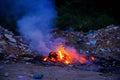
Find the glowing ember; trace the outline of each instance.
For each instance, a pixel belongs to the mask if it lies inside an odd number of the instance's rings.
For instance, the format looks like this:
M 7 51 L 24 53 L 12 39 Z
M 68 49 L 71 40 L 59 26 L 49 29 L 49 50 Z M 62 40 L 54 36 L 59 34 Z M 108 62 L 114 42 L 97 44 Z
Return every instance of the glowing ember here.
M 80 56 L 79 61 L 79 62 L 83 64 L 87 62 L 86 58 L 84 56 Z
M 95 57 L 93 56 L 91 56 L 91 60 L 94 61 L 95 59 Z
M 56 52 L 50 52 L 49 56 L 43 58 L 43 61 L 46 61 L 51 62 L 49 61 L 54 62 L 61 62 L 65 64 L 71 64 L 75 62 L 75 61 L 79 61 L 81 64 L 82 62 L 82 64 L 87 62 L 86 58 L 83 56 L 78 55 L 78 54 L 75 49 L 71 48 L 66 48 L 66 49 L 62 46 L 64 45 L 61 45 L 56 48 Z
M 48 57 L 44 57 L 43 61 L 47 61 L 48 59 Z

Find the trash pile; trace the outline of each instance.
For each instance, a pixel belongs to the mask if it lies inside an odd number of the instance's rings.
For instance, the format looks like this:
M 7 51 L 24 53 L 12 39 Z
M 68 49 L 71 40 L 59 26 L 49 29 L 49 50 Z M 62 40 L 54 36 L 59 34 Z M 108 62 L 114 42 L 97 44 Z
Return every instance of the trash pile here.
M 74 65 L 74 66 L 80 69 L 81 67 L 81 69 L 85 69 L 86 71 L 86 69 L 90 70 L 91 69 L 95 71 L 103 72 L 120 73 L 120 69 L 119 71 L 120 65 L 120 27 L 118 26 L 112 25 L 110 25 L 105 28 L 104 28 L 97 30 L 91 30 L 88 32 L 84 32 L 80 31 L 82 32 L 62 31 L 57 30 L 53 32 L 53 34 L 54 38 L 58 38 L 60 37 L 65 38 L 66 42 L 64 43 L 69 46 L 73 46 L 80 52 L 78 53 L 84 54 L 88 56 L 93 56 L 95 57 L 95 61 L 91 62 L 93 63 L 89 65 L 80 66 L 82 65 L 76 65 L 78 66 Z M 92 69 L 91 67 L 92 65 Z
M 110 25 L 105 28 L 100 29 L 96 31 L 94 30 L 90 30 L 90 31 L 85 33 L 81 31 L 81 32 L 64 31 L 56 30 L 52 32 L 52 33 L 54 37 L 53 39 L 61 37 L 65 38 L 66 42 L 65 43 L 66 45 L 75 47 L 80 53 L 92 55 L 98 55 L 102 57 L 106 57 L 110 56 L 116 58 L 116 59 L 120 59 L 120 27 L 118 26 Z M 5 53 L 7 57 L 16 57 L 20 55 L 27 54 L 31 54 L 31 53 L 33 54 L 34 53 L 30 47 L 29 44 L 30 42 L 26 40 L 21 36 L 16 36 L 10 31 L 9 31 L 6 29 L 0 26 L 0 53 L 4 53 Z M 4 56 L 0 56 L 1 59 Z M 3 54 L 0 54 L 1 55 Z
M 0 60 L 1 60 L 5 63 L 13 62 L 13 63 L 19 60 L 21 56 L 29 54 L 31 54 L 32 51 L 31 50 L 29 46 L 28 41 L 26 43 L 26 41 L 23 37 L 19 36 L 15 36 L 11 31 L 9 31 L 6 29 L 0 26 Z M 22 59 L 24 59 L 23 57 Z
M 81 67 L 87 69 L 92 65 L 93 66 L 92 69 L 98 71 L 102 70 L 103 71 L 109 72 L 110 71 L 116 73 L 120 73 L 120 71 L 118 70 L 120 67 L 120 27 L 118 26 L 111 25 L 104 28 L 100 29 L 96 31 L 94 30 L 90 30 L 90 31 L 85 33 L 85 32 L 80 31 L 80 32 L 67 31 L 53 30 L 52 32 L 53 38 L 51 39 L 61 38 L 61 37 L 65 39 L 66 40 L 65 43 L 66 45 L 75 47 L 78 51 L 79 53 L 84 54 L 88 56 L 95 56 L 95 61 L 91 63 L 93 64 L 83 66 L 83 67 L 80 65 L 74 65 L 74 67 L 81 68 Z M 26 40 L 25 38 L 21 36 L 17 36 L 15 35 L 10 31 L 0 26 L 0 62 L 7 63 L 12 63 L 24 61 L 28 64 L 30 64 L 26 62 L 39 63 L 41 63 L 43 58 L 42 54 L 41 56 L 37 51 L 32 50 L 30 47 L 30 41 Z M 47 63 L 50 64 L 52 63 Z
M 120 28 L 119 26 L 109 25 L 111 26 L 107 26 L 106 28 L 99 29 L 98 31 L 94 32 L 92 33 L 94 34 L 87 34 L 86 36 L 87 40 L 86 43 L 85 47 L 86 45 L 86 50 L 88 50 L 88 53 L 93 54 L 97 54 L 103 56 L 101 57 L 105 57 L 110 56 L 115 58 L 120 59 Z
M 65 31 L 61 31 L 57 30 L 53 32 L 54 39 L 55 38 L 57 38 L 62 37 L 66 39 L 66 45 L 73 46 L 81 53 L 85 54 L 94 55 L 98 55 L 102 57 L 106 57 L 110 56 L 115 58 L 120 59 L 120 27 L 118 26 L 112 25 L 107 26 L 106 28 L 104 28 L 97 30 L 91 30 L 88 32 L 74 32 L 70 31 L 72 32 L 68 31 L 70 32 Z

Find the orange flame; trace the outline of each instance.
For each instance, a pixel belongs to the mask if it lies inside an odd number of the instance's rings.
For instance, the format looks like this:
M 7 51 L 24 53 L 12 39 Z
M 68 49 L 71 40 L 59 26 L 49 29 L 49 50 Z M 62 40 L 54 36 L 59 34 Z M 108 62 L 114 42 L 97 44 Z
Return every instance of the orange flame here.
M 72 57 L 71 59 L 72 56 L 67 52 L 63 46 L 64 45 L 60 45 L 57 49 L 57 51 L 56 51 L 58 55 L 57 59 L 59 59 L 57 60 L 66 64 L 68 64 L 72 63 Z
M 88 62 L 87 61 L 85 57 L 83 56 L 78 55 L 76 51 L 74 50 L 76 49 L 70 48 L 71 49 L 67 48 L 69 49 L 64 48 L 64 46 L 62 44 L 60 45 L 56 48 L 56 52 L 50 52 L 49 56 L 45 57 L 44 57 L 43 61 L 48 61 L 57 62 L 61 62 L 65 64 L 71 64 L 75 61 L 77 60 L 78 61 L 83 64 L 84 63 Z
M 95 57 L 93 56 L 91 56 L 91 60 L 94 61 L 95 59 Z
M 47 61 L 48 59 L 47 55 L 46 57 L 43 58 L 43 61 Z
M 86 58 L 84 56 L 80 56 L 79 61 L 79 62 L 83 64 L 87 62 Z

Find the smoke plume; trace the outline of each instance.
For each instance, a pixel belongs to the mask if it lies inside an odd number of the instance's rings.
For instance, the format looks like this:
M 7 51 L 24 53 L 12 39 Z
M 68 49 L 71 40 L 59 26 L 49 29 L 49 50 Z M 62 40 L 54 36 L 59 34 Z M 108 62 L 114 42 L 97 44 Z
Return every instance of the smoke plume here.
M 54 20 L 56 17 L 56 13 L 54 4 L 54 0 L 3 0 L 1 1 L 0 2 L 4 5 L 0 6 L 3 8 L 0 10 L 5 10 L 1 12 L 7 16 L 7 17 L 12 16 L 17 20 L 18 32 L 20 32 L 20 34 L 26 38 L 31 40 L 31 42 L 32 48 L 33 48 L 41 52 L 42 53 L 48 53 L 50 51 L 48 47 L 49 45 L 50 36 L 52 36 L 49 33 L 53 26 L 54 26 L 53 24 Z
M 36 49 L 40 51 L 42 53 L 48 53 L 50 51 L 48 47 L 49 43 L 48 43 L 50 39 L 50 37 L 49 33 L 51 29 L 54 26 L 53 23 L 54 18 L 55 20 L 56 14 L 54 7 L 54 3 L 53 5 L 52 0 L 33 0 L 33 1 L 30 6 L 31 6 L 30 9 L 29 13 L 28 13 L 19 20 L 18 23 L 19 32 L 24 36 L 27 38 L 30 38 L 28 39 L 32 40 L 32 46 Z

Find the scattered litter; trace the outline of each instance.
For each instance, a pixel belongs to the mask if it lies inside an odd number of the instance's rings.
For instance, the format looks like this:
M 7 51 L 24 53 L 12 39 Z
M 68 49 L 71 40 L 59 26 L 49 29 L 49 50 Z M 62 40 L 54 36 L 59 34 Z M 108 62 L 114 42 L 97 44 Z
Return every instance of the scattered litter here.
M 90 45 L 94 45 L 94 47 L 97 41 L 95 39 L 94 41 L 90 41 L 85 44 Z
M 11 46 L 17 47 L 17 44 L 16 44 L 12 42 L 8 42 L 8 44 L 13 45 Z
M 34 74 L 33 77 L 33 79 L 41 79 L 45 76 L 42 74 Z
M 105 52 L 106 50 L 104 48 L 100 48 L 100 51 Z
M 12 36 L 11 34 L 5 34 L 6 39 L 7 38 L 12 42 L 16 42 L 16 41 Z
M 29 62 L 25 62 L 25 64 L 32 64 Z
M 26 76 L 20 75 L 17 77 L 20 79 L 26 78 Z

